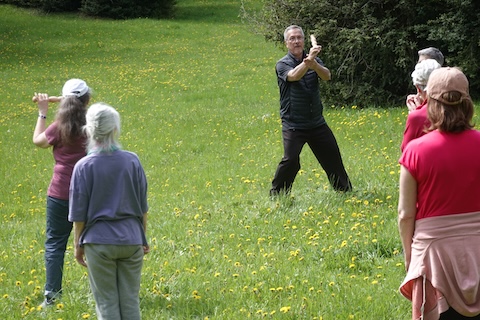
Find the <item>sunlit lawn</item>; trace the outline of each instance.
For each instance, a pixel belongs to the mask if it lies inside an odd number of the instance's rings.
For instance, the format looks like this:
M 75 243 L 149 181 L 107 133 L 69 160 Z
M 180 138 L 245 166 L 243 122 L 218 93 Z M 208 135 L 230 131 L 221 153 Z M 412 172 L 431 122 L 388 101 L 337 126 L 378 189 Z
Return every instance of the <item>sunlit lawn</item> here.
M 272 200 L 267 196 L 271 180 L 282 153 L 278 101 L 274 64 L 285 52 L 266 41 L 237 19 L 240 1 L 209 1 L 179 0 L 179 18 L 174 20 L 101 21 L 68 15 L 48 16 L 0 5 L 1 98 L 0 141 L 2 179 L 0 183 L 0 311 L 3 319 L 96 319 L 85 269 L 75 263 L 71 246 L 67 252 L 63 299 L 50 310 L 39 310 L 44 282 L 43 252 L 46 189 L 50 180 L 53 163 L 51 151 L 34 148 L 31 138 L 37 115 L 36 106 L 29 101 L 34 92 L 59 93 L 64 81 L 73 77 L 83 78 L 94 90 L 94 100 L 108 102 L 119 110 L 122 117 L 122 141 L 124 148 L 136 152 L 140 157 L 149 178 L 150 221 L 148 235 L 153 251 L 145 258 L 141 294 L 142 319 L 240 319 L 245 318 L 302 319 L 405 319 L 409 317 L 409 304 L 396 290 L 404 275 L 400 245 L 396 229 L 396 214 L 399 147 L 406 114 L 405 108 L 360 110 L 353 106 L 326 106 L 325 115 L 337 138 L 355 189 L 352 193 L 338 194 L 332 191 L 323 172 L 306 146 L 302 155 L 302 168 L 296 180 L 291 197 Z M 328 64 L 328 55 L 325 51 L 323 59 Z M 48 120 L 53 119 L 54 105 Z

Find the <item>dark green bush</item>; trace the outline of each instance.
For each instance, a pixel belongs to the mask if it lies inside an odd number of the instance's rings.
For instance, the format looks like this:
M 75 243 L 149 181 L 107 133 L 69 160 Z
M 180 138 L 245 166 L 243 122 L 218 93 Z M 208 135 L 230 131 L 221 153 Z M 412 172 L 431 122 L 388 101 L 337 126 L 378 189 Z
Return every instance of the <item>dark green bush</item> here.
M 143 18 L 156 18 L 167 17 L 171 15 L 173 11 L 175 0 L 118 0 L 114 1 L 110 0 L 82 0 L 82 5 L 80 10 L 87 15 L 107 18 L 118 19 Z
M 38 0 L 40 3 L 40 7 L 43 11 L 48 12 L 74 12 L 78 10 L 80 8 L 81 4 L 81 0 Z
M 76 11 L 80 8 L 81 0 L 1 0 L 0 3 L 5 3 L 14 5 L 19 7 L 34 8 L 39 9 L 44 12 L 72 12 Z
M 479 98 L 480 91 L 480 3 L 475 0 L 450 0 L 428 1 L 400 0 L 371 1 L 345 0 L 332 1 L 328 0 L 265 0 L 263 10 L 256 16 L 247 12 L 245 15 L 267 39 L 283 45 L 283 31 L 289 24 L 299 24 L 307 34 L 314 33 L 323 49 L 320 55 L 332 73 L 332 81 L 321 85 L 325 103 L 334 105 L 383 106 L 402 105 L 407 94 L 414 91 L 410 76 L 418 58 L 417 50 L 432 46 L 439 48 L 445 55 L 447 65 L 461 67 L 470 80 L 472 97 Z
M 89 16 L 114 19 L 147 18 L 158 18 L 169 17 L 173 15 L 174 7 L 177 0 L 0 0 L 0 3 L 6 3 L 21 7 L 26 7 L 39 9 L 46 13 L 55 12 L 72 12 L 79 11 Z

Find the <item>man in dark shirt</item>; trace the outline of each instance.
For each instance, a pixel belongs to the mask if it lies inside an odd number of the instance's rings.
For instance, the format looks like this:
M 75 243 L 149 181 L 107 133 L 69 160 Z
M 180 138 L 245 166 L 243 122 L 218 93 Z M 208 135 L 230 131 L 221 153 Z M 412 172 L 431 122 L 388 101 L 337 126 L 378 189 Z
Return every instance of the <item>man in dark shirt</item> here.
M 328 126 L 323 116 L 323 107 L 320 97 L 318 78 L 329 81 L 331 77 L 330 71 L 317 56 L 321 50 L 321 46 L 315 44 L 306 55 L 304 51 L 304 33 L 301 27 L 292 24 L 284 31 L 284 38 L 288 51 L 287 55 L 277 62 L 276 69 L 278 84 L 280 92 L 280 114 L 282 122 L 282 131 L 284 150 L 284 155 L 277 168 L 270 192 L 272 196 L 284 193 L 289 194 L 296 175 L 300 169 L 300 153 L 306 142 L 324 170 L 333 188 L 338 191 L 350 191 L 352 186 L 343 164 L 339 148 L 332 132 Z

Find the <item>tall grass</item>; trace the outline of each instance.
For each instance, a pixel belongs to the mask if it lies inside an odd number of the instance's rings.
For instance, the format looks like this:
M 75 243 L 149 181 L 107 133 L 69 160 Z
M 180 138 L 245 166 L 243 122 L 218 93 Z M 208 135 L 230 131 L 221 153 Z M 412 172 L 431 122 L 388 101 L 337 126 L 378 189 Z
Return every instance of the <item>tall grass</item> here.
M 34 148 L 31 139 L 37 115 L 36 106 L 29 101 L 34 91 L 58 95 L 65 80 L 74 77 L 84 78 L 94 90 L 93 100 L 107 102 L 118 109 L 122 117 L 122 145 L 140 156 L 149 180 L 150 219 L 148 235 L 153 251 L 145 257 L 141 293 L 142 319 L 237 319 L 246 318 L 301 319 L 403 319 L 409 317 L 409 303 L 398 294 L 397 288 L 404 275 L 400 245 L 396 229 L 396 213 L 399 146 L 406 114 L 405 108 L 387 110 L 326 107 L 325 115 L 337 138 L 355 190 L 347 195 L 333 192 L 323 172 L 306 146 L 302 156 L 302 168 L 295 182 L 291 196 L 272 200 L 267 196 L 271 180 L 282 153 L 277 86 L 274 71 L 275 62 L 284 54 L 284 50 L 266 42 L 238 19 L 240 1 L 179 0 L 177 18 L 172 20 L 103 21 L 70 15 L 45 15 L 4 5 L 0 6 L 1 97 L 0 140 L 2 179 L 0 183 L 0 311 L 4 319 L 94 319 L 95 311 L 85 269 L 75 263 L 71 244 L 67 252 L 64 282 L 65 293 L 60 303 L 48 310 L 39 310 L 44 282 L 43 249 L 45 222 L 45 196 L 53 165 L 51 151 Z M 54 105 L 48 115 L 48 122 L 54 117 Z M 246 4 L 258 8 L 258 0 Z M 322 56 L 328 66 L 328 51 Z

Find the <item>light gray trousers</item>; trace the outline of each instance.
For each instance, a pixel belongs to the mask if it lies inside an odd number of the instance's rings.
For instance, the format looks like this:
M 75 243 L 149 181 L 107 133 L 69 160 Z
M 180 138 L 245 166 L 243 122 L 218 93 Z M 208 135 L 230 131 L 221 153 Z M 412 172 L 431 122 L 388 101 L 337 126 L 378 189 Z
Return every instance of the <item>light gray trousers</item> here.
M 98 320 L 141 320 L 139 302 L 139 296 L 141 273 L 144 254 L 142 245 L 116 245 L 84 244 L 84 251 L 87 262 L 90 285 L 96 304 L 96 309 Z

